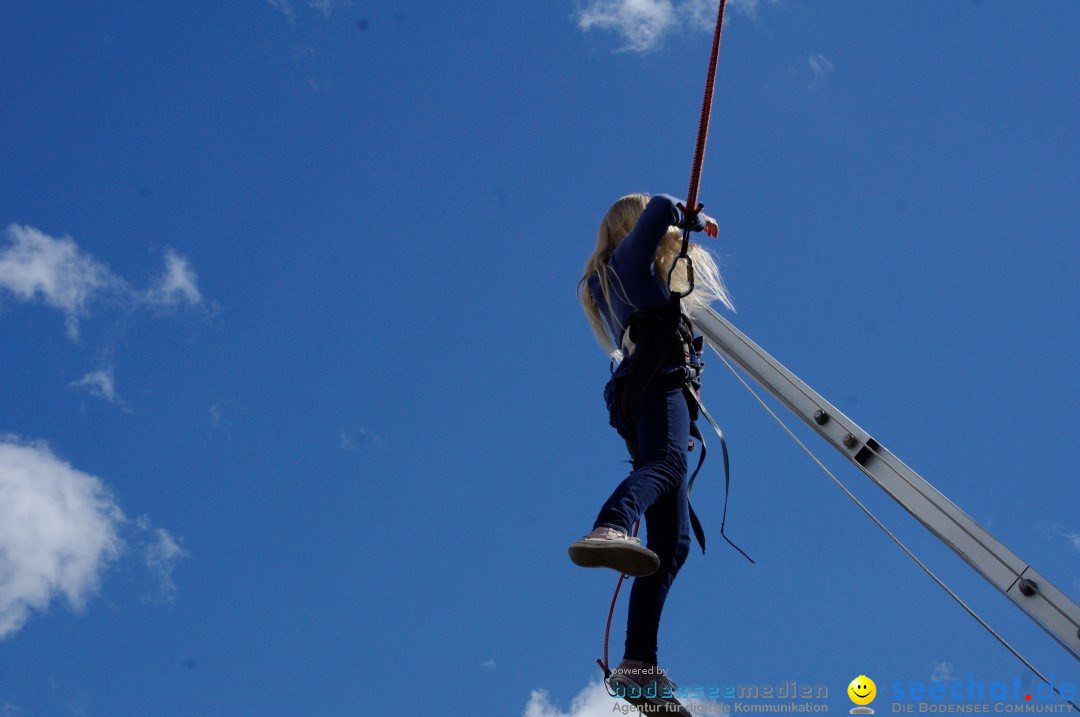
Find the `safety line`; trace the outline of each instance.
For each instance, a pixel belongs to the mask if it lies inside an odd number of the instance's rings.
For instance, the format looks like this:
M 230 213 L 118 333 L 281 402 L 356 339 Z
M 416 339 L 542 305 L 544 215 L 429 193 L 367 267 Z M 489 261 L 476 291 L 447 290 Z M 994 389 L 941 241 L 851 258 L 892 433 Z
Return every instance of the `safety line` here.
M 705 147 L 709 128 L 715 81 L 722 31 L 726 0 L 721 0 L 719 4 L 716 27 L 714 32 L 713 43 L 706 81 L 695 151 L 692 164 L 689 190 L 687 196 L 687 211 L 695 212 L 697 208 L 698 191 L 704 160 Z
M 605 674 L 604 684 L 610 696 L 616 697 L 608 685 L 608 681 L 611 676 L 611 672 L 609 662 L 609 644 L 610 630 L 614 612 L 623 582 L 627 579 L 627 574 L 620 574 L 613 595 L 610 605 L 605 628 L 603 647 L 603 658 L 596 660 Z M 633 526 L 631 537 L 637 537 L 641 519 L 637 519 Z

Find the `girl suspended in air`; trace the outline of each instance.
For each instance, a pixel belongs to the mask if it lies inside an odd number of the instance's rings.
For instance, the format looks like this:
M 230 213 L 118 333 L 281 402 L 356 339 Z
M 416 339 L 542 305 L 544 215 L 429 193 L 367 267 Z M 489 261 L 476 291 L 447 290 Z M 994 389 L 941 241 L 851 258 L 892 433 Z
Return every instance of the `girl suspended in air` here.
M 619 363 L 605 389 L 610 422 L 625 441 L 634 467 L 602 507 L 589 534 L 569 546 L 570 560 L 583 567 L 606 567 L 635 578 L 630 596 L 624 659 L 611 673 L 610 684 L 639 693 L 635 686 L 656 697 L 639 700 L 644 705 L 678 704 L 673 697 L 662 698 L 663 687 L 673 687 L 657 664 L 657 635 L 661 612 L 671 586 L 690 549 L 691 512 L 688 501 L 687 471 L 691 416 L 696 414 L 696 401 L 687 393 L 698 390 L 700 340 L 695 341 L 688 321 L 681 315 L 714 301 L 733 308 L 714 258 L 703 248 L 691 242 L 688 253 L 693 263 L 694 290 L 680 302 L 676 296 L 688 289 L 687 261 L 675 262 L 682 244 L 682 228 L 689 220 L 691 230 L 717 236 L 717 223 L 702 213 L 689 213 L 671 196 L 634 194 L 620 198 L 606 213 L 599 228 L 597 243 L 578 286 L 579 297 L 599 344 Z M 647 544 L 630 535 L 633 524 L 644 515 Z

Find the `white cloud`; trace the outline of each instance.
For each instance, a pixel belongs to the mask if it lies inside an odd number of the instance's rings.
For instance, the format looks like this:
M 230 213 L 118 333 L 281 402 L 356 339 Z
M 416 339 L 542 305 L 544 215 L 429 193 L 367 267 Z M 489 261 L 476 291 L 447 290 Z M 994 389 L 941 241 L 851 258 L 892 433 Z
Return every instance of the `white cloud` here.
M 119 304 L 145 304 L 162 307 L 172 307 L 180 304 L 199 305 L 203 301 L 197 286 L 197 277 L 187 260 L 172 250 L 166 251 L 166 272 L 149 290 L 139 291 L 132 288 L 127 281 L 113 273 L 108 266 L 81 250 L 70 236 L 52 237 L 32 227 L 10 224 L 5 232 L 7 246 L 0 246 L 0 290 L 6 290 L 22 302 L 39 301 L 63 313 L 68 336 L 74 340 L 78 340 L 80 320 L 86 318 L 93 304 L 108 301 Z
M 494 670 L 496 667 L 496 661 L 493 659 L 489 659 L 481 663 L 481 667 L 490 670 Z
M 114 370 L 112 366 L 108 365 L 98 370 L 88 373 L 81 379 L 68 385 L 84 388 L 93 395 L 123 406 L 123 401 L 116 392 Z
M 1059 525 L 1052 525 L 1048 526 L 1040 526 L 1041 531 L 1050 536 L 1063 538 L 1075 549 L 1080 553 L 1080 533 L 1069 530 Z
M 31 227 L 12 224 L 5 230 L 9 245 L 0 250 L 0 288 L 6 289 L 22 301 L 40 300 L 64 313 L 68 333 L 73 339 L 78 337 L 79 318 L 85 314 L 91 302 L 107 292 L 124 290 L 124 282 L 113 274 L 107 267 L 81 251 L 70 237 L 51 237 Z
M 166 254 L 166 272 L 152 288 L 144 294 L 146 301 L 151 304 L 163 306 L 174 306 L 178 304 L 185 303 L 196 306 L 202 303 L 202 298 L 197 286 L 197 276 L 187 260 L 169 249 Z
M 808 56 L 807 61 L 811 70 L 813 77 L 810 88 L 816 87 L 823 83 L 826 78 L 835 70 L 835 65 L 826 57 L 819 53 L 815 53 Z
M 358 426 L 354 426 L 341 429 L 339 433 L 340 443 L 341 450 L 352 451 L 356 450 L 361 446 L 371 443 L 376 439 L 365 429 Z
M 226 440 L 231 441 L 233 437 L 233 432 L 241 411 L 235 401 L 228 399 L 221 399 L 208 408 L 208 416 L 209 424 L 213 430 L 220 433 Z
M 131 553 L 156 581 L 157 600 L 172 602 L 177 589 L 171 575 L 178 560 L 188 556 L 181 539 L 162 528 L 153 529 L 145 516 L 129 522 L 102 481 L 59 459 L 44 442 L 28 442 L 9 435 L 0 435 L 0 639 L 19 629 L 35 611 L 45 611 L 56 598 L 65 598 L 72 608 L 79 611 L 98 589 L 104 570 L 125 552 L 124 530 L 130 531 Z
M 81 609 L 89 595 L 96 591 L 102 571 L 120 552 L 122 545 L 117 529 L 125 518 L 104 484 L 96 477 L 79 471 L 55 456 L 45 443 L 25 443 L 12 436 L 0 437 L 0 639 L 23 625 L 33 610 L 45 610 L 54 597 L 63 596 L 74 609 Z
M 955 670 L 952 663 L 943 661 L 934 661 L 933 668 L 929 682 L 948 683 L 959 679 L 959 675 Z
M 343 0 L 307 0 L 307 6 L 321 14 L 323 18 L 329 18 L 335 8 L 343 4 Z M 267 0 L 268 4 L 273 8 L 281 12 L 289 21 L 294 21 L 296 17 L 296 13 L 290 0 Z
M 703 30 L 714 30 L 715 26 L 718 9 L 718 3 L 714 0 L 684 0 L 681 7 L 684 16 L 691 25 L 698 27 Z
M 578 11 L 577 21 L 580 28 L 586 31 L 596 28 L 613 31 L 620 35 L 625 43 L 623 49 L 640 52 L 650 49 L 656 45 L 662 37 L 675 23 L 675 8 L 670 0 L 593 0 Z
M 594 28 L 614 32 L 620 36 L 624 43 L 621 49 L 626 51 L 643 52 L 653 49 L 673 30 L 684 24 L 697 29 L 713 31 L 719 4 L 718 0 L 585 0 L 574 16 L 580 29 L 587 31 Z M 780 0 L 729 0 L 727 7 L 755 19 L 761 2 L 775 4 Z
M 314 9 L 321 13 L 325 17 L 329 17 L 334 7 L 340 3 L 335 0 L 309 0 L 309 5 Z
M 728 0 L 728 6 L 748 17 L 755 18 L 757 17 L 758 10 L 763 1 L 771 5 L 775 5 L 779 4 L 780 0 Z M 717 4 L 714 0 L 710 0 L 715 15 Z
M 225 418 L 226 408 L 222 402 L 217 402 L 211 406 L 209 410 L 211 425 L 215 428 L 221 428 L 225 422 Z
M 522 717 L 610 717 L 615 699 L 609 696 L 601 682 L 592 682 L 572 700 L 569 711 L 565 712 L 553 705 L 548 694 L 545 690 L 535 690 L 531 692 L 529 701 L 525 708 Z
M 175 598 L 177 588 L 172 578 L 172 574 L 178 560 L 188 557 L 188 553 L 182 546 L 182 539 L 174 537 L 170 532 L 162 528 L 154 530 L 154 539 L 143 546 L 142 555 L 148 569 L 157 581 L 159 590 L 158 598 L 167 602 L 172 602 Z M 148 520 L 143 525 L 149 527 Z M 139 521 L 145 521 L 144 517 Z
M 267 0 L 268 4 L 272 7 L 278 10 L 291 20 L 294 18 L 294 12 L 289 0 Z

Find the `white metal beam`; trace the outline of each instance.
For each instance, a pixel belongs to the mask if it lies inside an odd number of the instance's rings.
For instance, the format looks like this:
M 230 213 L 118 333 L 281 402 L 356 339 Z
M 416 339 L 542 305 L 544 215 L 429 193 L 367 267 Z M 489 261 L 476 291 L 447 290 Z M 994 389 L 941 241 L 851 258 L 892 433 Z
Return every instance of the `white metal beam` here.
M 1025 612 L 1076 658 L 1080 661 L 1080 607 L 979 525 L 942 494 L 857 425 L 712 309 L 705 309 L 692 315 L 695 325 L 714 349 L 728 358 L 850 460 L 915 518 Z

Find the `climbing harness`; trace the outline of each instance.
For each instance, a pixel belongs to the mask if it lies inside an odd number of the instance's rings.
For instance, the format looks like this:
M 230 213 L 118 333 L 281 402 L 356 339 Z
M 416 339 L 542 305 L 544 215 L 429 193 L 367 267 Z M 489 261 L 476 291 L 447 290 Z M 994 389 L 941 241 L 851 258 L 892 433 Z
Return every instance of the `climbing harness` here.
M 690 437 L 701 446 L 697 464 L 688 481 L 688 503 L 695 481 L 707 456 L 707 445 L 698 425 L 698 419 L 703 416 L 719 437 L 724 459 L 725 492 L 721 537 L 752 563 L 752 559 L 725 535 L 728 499 L 730 491 L 730 465 L 725 436 L 722 430 L 706 409 L 699 393 L 699 378 L 705 366 L 701 358 L 703 339 L 695 336 L 691 319 L 680 311 L 680 300 L 674 297 L 663 311 L 636 311 L 623 332 L 621 343 L 625 362 L 613 376 L 604 392 L 611 415 L 611 424 L 623 433 L 628 433 L 626 427 L 633 426 L 639 403 L 650 389 L 658 385 L 681 386 L 690 411 Z M 701 549 L 705 553 L 705 534 L 691 502 L 689 512 L 692 530 Z M 632 440 L 627 439 L 628 447 L 635 458 L 637 452 Z

